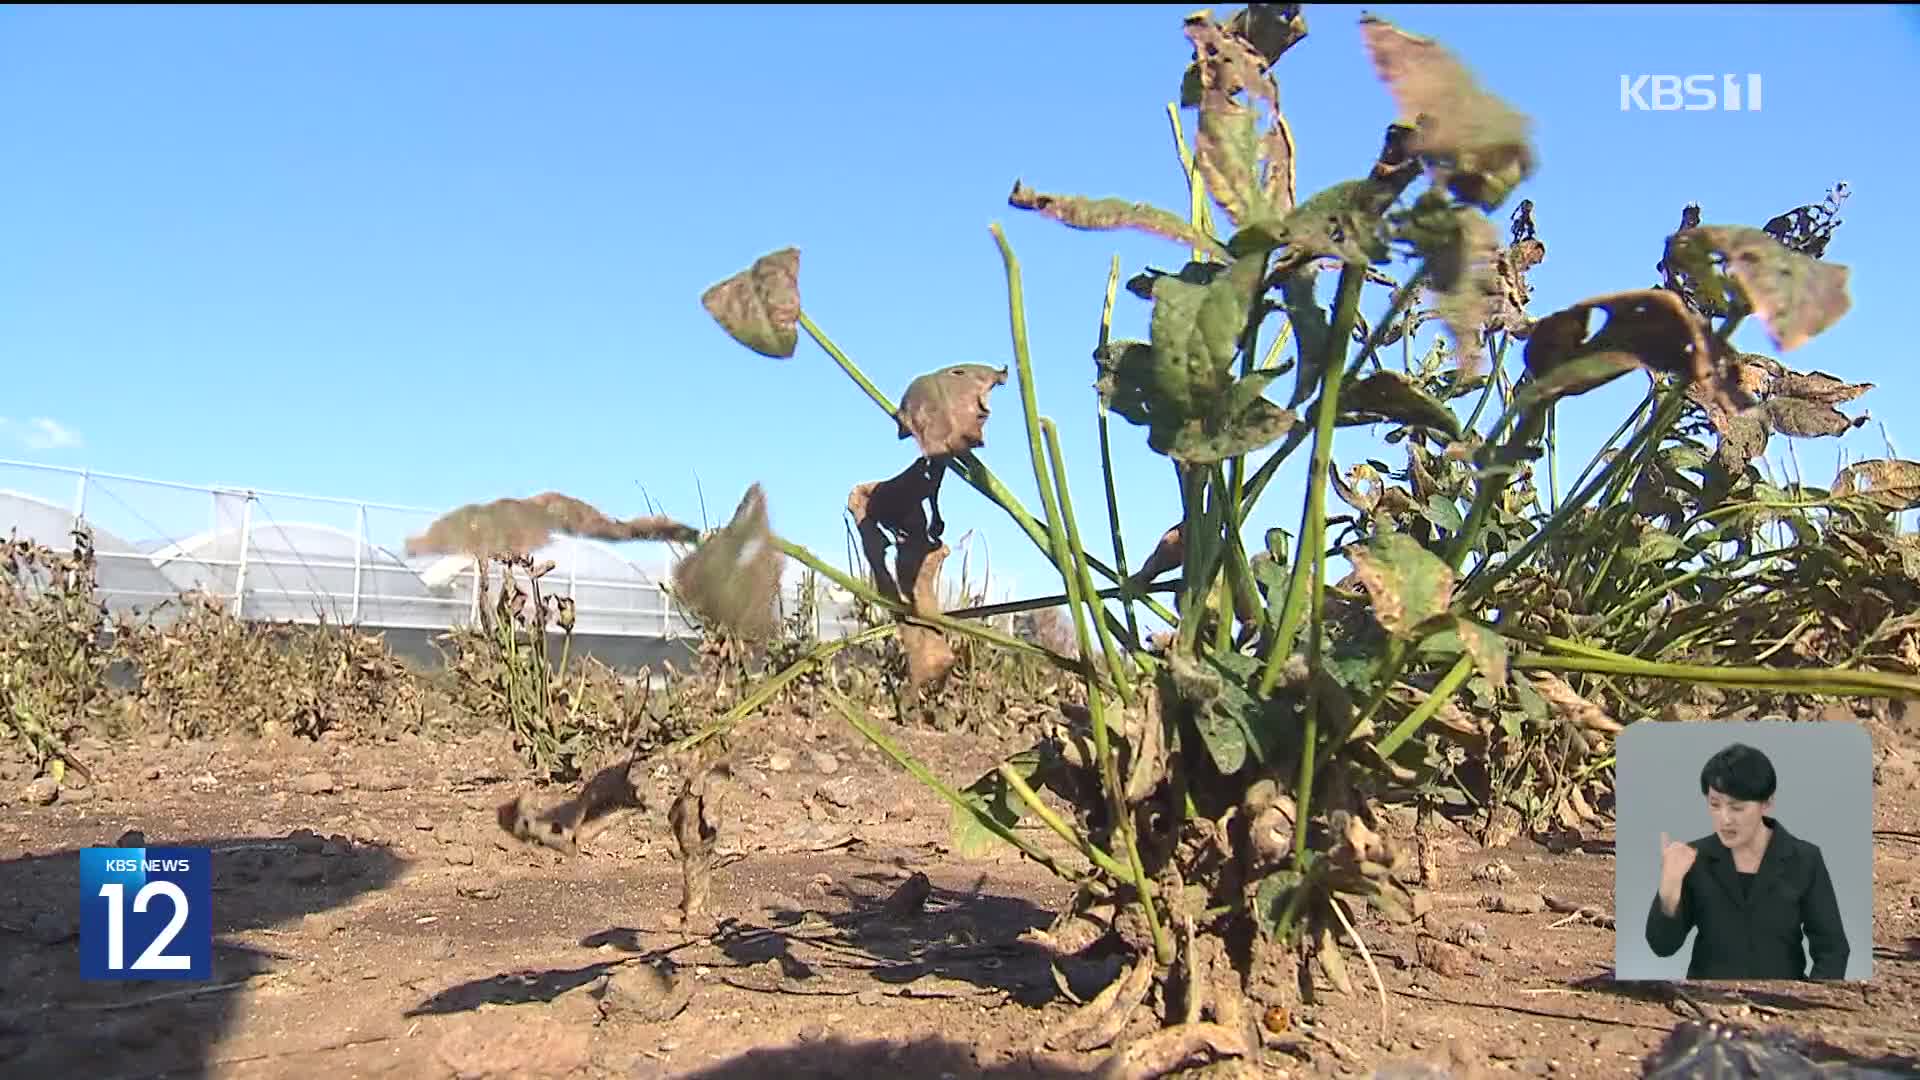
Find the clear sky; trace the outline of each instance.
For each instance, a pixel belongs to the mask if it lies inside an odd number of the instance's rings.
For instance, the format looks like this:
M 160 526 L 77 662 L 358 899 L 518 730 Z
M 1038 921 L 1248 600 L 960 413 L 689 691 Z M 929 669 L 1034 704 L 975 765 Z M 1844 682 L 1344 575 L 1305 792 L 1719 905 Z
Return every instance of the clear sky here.
M 1012 362 L 1003 274 L 988 224 L 1001 221 L 1022 261 L 1041 409 L 1060 423 L 1083 527 L 1103 520 L 1090 359 L 1108 261 L 1178 268 L 1183 250 L 1147 236 L 1077 232 L 1006 204 L 1012 184 L 1186 206 L 1165 114 L 1189 55 L 1179 6 L 909 8 L 6 7 L 0 15 L 0 456 L 163 478 L 439 506 L 559 488 L 623 517 L 656 505 L 683 518 L 724 518 L 750 482 L 767 486 L 775 528 L 844 565 L 847 490 L 901 470 L 916 452 L 807 339 L 791 361 L 763 359 L 731 343 L 700 308 L 700 292 L 771 249 L 799 246 L 805 309 L 890 395 L 942 364 Z M 1844 438 L 1796 445 L 1808 482 L 1829 483 L 1837 459 L 1883 456 L 1881 421 L 1906 456 L 1920 456 L 1920 385 L 1905 338 L 1914 290 L 1899 268 L 1920 243 L 1911 194 L 1920 159 L 1899 124 L 1920 57 L 1920 18 L 1900 7 L 1486 7 L 1387 5 L 1373 10 L 1408 30 L 1437 37 L 1534 123 L 1540 170 L 1527 186 L 1549 257 L 1535 273 L 1535 316 L 1599 292 L 1653 285 L 1662 239 L 1691 199 L 1711 222 L 1757 225 L 1845 180 L 1853 190 L 1828 258 L 1852 267 L 1852 313 L 1787 362 L 1878 386 L 1849 409 L 1877 420 Z M 1358 8 L 1308 5 L 1309 36 L 1277 68 L 1299 151 L 1300 196 L 1365 171 L 1395 110 L 1361 46 Z M 1763 112 L 1621 112 L 1621 73 L 1761 73 Z M 1178 514 L 1170 467 L 1116 418 L 1122 511 L 1135 560 Z M 963 484 L 948 484 L 949 541 L 978 528 L 997 579 L 1040 588 L 1043 563 L 1013 526 Z M 995 391 L 985 458 L 1037 510 L 1015 384 Z M 1562 411 L 1571 473 L 1640 395 L 1630 376 Z M 1302 452 L 1252 525 L 1297 527 Z M 1148 304 L 1121 293 L 1115 336 L 1145 337 Z M 1372 440 L 1344 432 L 1336 460 L 1351 465 Z M 205 504 L 182 501 L 180 532 L 204 528 Z M 1757 325 L 1740 345 L 1771 352 Z

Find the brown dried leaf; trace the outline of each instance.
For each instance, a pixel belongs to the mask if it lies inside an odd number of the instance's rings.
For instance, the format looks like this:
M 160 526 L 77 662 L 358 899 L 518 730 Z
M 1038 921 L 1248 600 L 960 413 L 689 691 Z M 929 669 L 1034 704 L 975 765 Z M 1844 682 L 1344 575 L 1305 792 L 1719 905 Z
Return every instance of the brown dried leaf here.
M 949 674 L 959 658 L 940 631 L 909 623 L 901 626 L 899 633 L 909 664 L 909 685 L 916 690 L 939 683 Z M 940 613 L 939 580 L 941 568 L 951 549 L 942 544 L 920 556 L 915 545 L 903 545 L 898 557 L 898 570 L 902 586 L 911 590 L 914 612 L 924 615 Z
M 1617 734 L 1624 729 L 1598 706 L 1582 697 L 1567 683 L 1555 674 L 1542 672 L 1531 675 L 1534 687 L 1560 720 L 1586 730 L 1611 735 Z
M 1850 384 L 1824 372 L 1790 372 L 1782 368 L 1781 372 L 1771 383 L 1769 391 L 1772 395 L 1796 398 L 1824 404 L 1841 404 L 1856 399 L 1875 386 L 1871 383 Z
M 1530 378 L 1522 392 L 1540 404 L 1571 394 L 1584 393 L 1638 366 L 1687 379 L 1697 402 L 1725 417 L 1752 407 L 1752 399 L 1741 393 L 1736 369 L 1721 367 L 1702 318 L 1689 309 L 1679 294 L 1661 288 L 1612 294 L 1577 303 L 1537 321 L 1530 333 L 1524 355 Z M 1592 310 L 1605 310 L 1608 317 L 1599 332 L 1589 337 L 1586 331 Z
M 526 555 L 548 543 L 554 533 L 611 541 L 641 540 L 692 543 L 698 539 L 698 532 L 691 527 L 657 515 L 623 521 L 612 519 L 584 501 L 555 492 L 548 492 L 526 499 L 504 498 L 487 503 L 462 506 L 434 521 L 424 534 L 406 540 L 407 555 L 465 553 L 484 559 L 498 554 Z
M 1764 410 L 1767 421 L 1775 431 L 1794 437 L 1814 437 L 1840 435 L 1867 422 L 1867 417 L 1849 418 L 1832 405 L 1799 397 L 1775 396 L 1765 402 Z
M 708 288 L 702 295 L 702 305 L 733 339 L 755 352 L 774 358 L 791 358 L 796 350 L 801 305 L 798 286 L 799 249 L 790 247 L 758 258 L 748 269 Z
M 774 543 L 763 489 L 757 484 L 750 486 L 729 523 L 706 538 L 673 569 L 675 596 L 702 622 L 747 640 L 764 640 L 778 625 L 776 600 L 785 557 Z
M 1449 190 L 1461 198 L 1490 210 L 1534 170 L 1533 152 L 1529 143 L 1529 120 L 1480 87 L 1470 72 L 1447 50 L 1431 39 L 1409 34 L 1370 14 L 1361 20 L 1362 33 L 1379 77 L 1388 83 L 1403 117 L 1416 120 L 1412 151 L 1437 162 L 1446 170 Z
M 1218 241 L 1202 232 L 1183 218 L 1168 211 L 1144 203 L 1130 203 L 1120 198 L 1095 198 L 1038 193 L 1017 180 L 1009 197 L 1009 204 L 1017 208 L 1033 210 L 1073 228 L 1094 231 L 1132 228 L 1151 233 L 1206 252 L 1222 259 L 1228 258 L 1226 250 Z
M 1184 559 L 1184 548 L 1182 526 L 1176 525 L 1165 532 L 1148 558 L 1129 579 L 1130 584 L 1140 587 L 1150 584 L 1161 574 L 1181 566 Z
M 942 531 L 937 499 L 943 467 L 923 457 L 889 480 L 859 484 L 850 492 L 847 507 L 855 521 L 876 589 L 891 600 L 905 599 L 887 565 L 886 554 L 889 545 L 914 546 L 923 551 L 933 547 Z
M 924 457 L 943 458 L 984 446 L 984 425 L 990 413 L 988 398 L 992 390 L 1008 381 L 1008 369 L 978 364 L 959 364 L 916 377 L 910 384 L 895 414 L 899 439 L 914 438 Z
M 1864 495 L 1886 510 L 1897 513 L 1920 507 L 1920 462 L 1896 459 L 1869 459 L 1849 465 L 1839 473 L 1831 488 L 1832 494 L 1837 497 Z
M 1834 324 L 1850 309 L 1847 266 L 1825 262 L 1789 249 L 1763 230 L 1740 226 L 1701 226 L 1681 231 L 1670 240 L 1668 260 L 1678 262 L 1697 281 L 1702 280 L 1711 261 L 1716 256 L 1725 260 L 1725 273 L 1740 290 L 1749 309 L 1764 322 L 1778 350 L 1793 350 Z
M 1445 612 L 1451 600 L 1456 577 L 1451 567 L 1403 532 L 1377 535 L 1367 546 L 1351 546 L 1346 553 L 1360 581 L 1370 597 L 1375 618 L 1389 634 L 1398 637 L 1408 635 L 1425 622 Z

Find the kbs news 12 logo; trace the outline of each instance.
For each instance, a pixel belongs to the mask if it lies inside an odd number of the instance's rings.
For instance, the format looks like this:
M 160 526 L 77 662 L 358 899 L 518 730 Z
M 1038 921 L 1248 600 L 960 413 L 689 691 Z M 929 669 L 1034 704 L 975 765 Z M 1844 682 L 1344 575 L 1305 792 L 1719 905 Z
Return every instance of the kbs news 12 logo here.
M 1762 106 L 1762 76 L 1756 73 L 1743 75 L 1619 75 L 1620 111 L 1698 111 L 1759 112 Z
M 90 980 L 208 980 L 211 976 L 212 931 L 210 849 L 202 847 L 138 848 L 85 848 L 79 853 L 81 976 Z

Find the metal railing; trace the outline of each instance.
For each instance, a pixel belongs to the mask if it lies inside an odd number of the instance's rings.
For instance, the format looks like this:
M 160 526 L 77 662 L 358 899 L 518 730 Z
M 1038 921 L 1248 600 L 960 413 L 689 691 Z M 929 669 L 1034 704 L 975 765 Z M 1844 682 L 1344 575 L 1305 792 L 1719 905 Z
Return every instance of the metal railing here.
M 0 534 L 12 532 L 59 550 L 79 524 L 93 533 L 101 599 L 109 611 L 163 618 L 169 603 L 192 591 L 220 598 L 237 618 L 277 622 L 326 622 L 363 627 L 439 631 L 475 624 L 483 597 L 480 576 L 469 557 L 404 558 L 405 539 L 423 532 L 444 510 L 241 487 L 196 485 L 0 458 Z M 558 564 L 542 584 L 574 601 L 576 635 L 660 639 L 697 638 L 698 630 L 660 585 L 671 574 L 671 556 L 662 544 L 634 544 L 630 550 L 656 558 L 652 565 L 634 561 L 609 544 L 560 536 L 534 556 Z M 816 633 L 834 638 L 852 630 L 849 599 L 825 587 L 817 597 Z M 789 611 L 797 600 L 790 585 L 782 603 Z M 211 512 L 199 525 L 195 506 Z

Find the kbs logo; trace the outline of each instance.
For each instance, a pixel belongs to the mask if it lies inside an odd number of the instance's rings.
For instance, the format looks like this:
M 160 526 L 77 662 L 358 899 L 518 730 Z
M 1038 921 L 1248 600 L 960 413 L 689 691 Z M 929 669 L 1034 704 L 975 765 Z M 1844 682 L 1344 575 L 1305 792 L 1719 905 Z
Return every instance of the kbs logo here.
M 80 851 L 80 900 L 81 978 L 91 980 L 161 979 L 206 980 L 210 978 L 212 942 L 210 849 L 202 847 L 177 848 L 87 848 Z
M 1620 111 L 1760 111 L 1762 106 L 1762 79 L 1759 74 L 1735 75 L 1647 75 L 1631 76 L 1622 74 L 1620 78 Z

